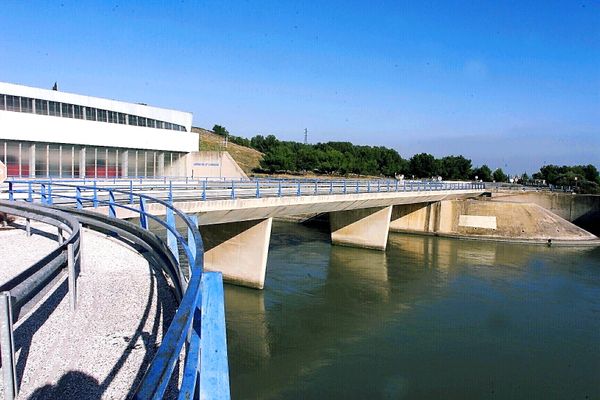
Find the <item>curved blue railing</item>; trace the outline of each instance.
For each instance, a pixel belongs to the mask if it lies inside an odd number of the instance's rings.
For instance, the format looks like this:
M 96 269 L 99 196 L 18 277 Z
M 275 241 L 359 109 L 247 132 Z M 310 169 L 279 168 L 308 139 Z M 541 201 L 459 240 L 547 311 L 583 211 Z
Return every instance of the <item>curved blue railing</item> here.
M 135 399 L 158 399 L 162 398 L 172 377 L 173 370 L 179 360 L 185 344 L 185 360 L 182 384 L 179 388 L 179 399 L 190 399 L 198 389 L 212 398 L 229 398 L 229 385 L 226 359 L 227 355 L 226 348 L 217 349 L 221 359 L 208 366 L 199 362 L 202 355 L 200 350 L 201 342 L 217 343 L 221 347 L 226 345 L 224 338 L 215 341 L 211 338 L 212 332 L 203 331 L 201 337 L 203 295 L 220 298 L 221 309 L 223 302 L 222 279 L 220 273 L 203 274 L 203 260 L 204 252 L 202 239 L 195 218 L 185 214 L 172 205 L 172 196 L 166 201 L 144 194 L 126 190 L 95 185 L 89 186 L 35 180 L 9 181 L 9 198 L 13 200 L 23 193 L 27 193 L 26 200 L 33 202 L 37 201 L 49 205 L 56 203 L 63 205 L 72 205 L 78 208 L 89 206 L 97 209 L 102 206 L 106 207 L 109 217 L 116 218 L 118 208 L 137 213 L 142 229 L 148 229 L 150 220 L 157 222 L 167 230 L 167 244 L 179 264 L 179 276 L 180 284 L 185 290 L 175 315 L 153 360 L 147 370 L 135 394 Z M 147 203 L 159 203 L 166 208 L 166 220 L 146 212 Z M 189 271 L 187 279 L 180 269 L 178 243 L 187 258 Z M 215 333 L 218 337 L 225 334 L 224 315 L 221 310 L 216 317 L 220 326 Z M 176 217 L 183 221 L 188 231 L 188 239 L 184 238 L 176 228 Z M 213 378 L 207 381 L 206 387 L 202 387 L 204 370 Z M 15 189 L 16 184 L 26 184 L 26 189 Z M 209 280 L 207 275 L 217 274 Z M 215 368 L 226 369 L 223 371 L 214 371 Z

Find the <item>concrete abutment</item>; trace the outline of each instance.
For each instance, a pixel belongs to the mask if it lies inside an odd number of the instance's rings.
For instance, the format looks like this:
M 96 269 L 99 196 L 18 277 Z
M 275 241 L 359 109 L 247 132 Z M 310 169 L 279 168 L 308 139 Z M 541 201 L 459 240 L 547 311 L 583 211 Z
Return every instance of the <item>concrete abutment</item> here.
M 201 232 L 205 248 L 204 265 L 206 270 L 222 272 L 224 278 L 227 282 L 244 286 L 261 289 L 264 287 L 268 251 L 272 225 L 272 218 L 265 219 L 206 225 L 201 225 Z
M 390 225 L 390 219 L 392 211 L 392 206 L 378 207 L 331 212 L 330 215 L 331 239 L 333 244 L 354 247 L 366 248 L 380 250 L 384 251 L 386 248 Z

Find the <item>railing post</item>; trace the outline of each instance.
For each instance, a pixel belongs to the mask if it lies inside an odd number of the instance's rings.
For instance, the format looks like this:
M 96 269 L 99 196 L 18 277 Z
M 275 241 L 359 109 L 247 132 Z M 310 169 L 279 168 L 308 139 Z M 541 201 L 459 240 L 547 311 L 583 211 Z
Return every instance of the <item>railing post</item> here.
M 318 193 L 318 180 L 315 180 L 314 189 L 314 195 L 317 195 Z
M 380 190 L 380 181 L 378 178 L 377 183 L 377 191 L 379 194 Z
M 203 201 L 206 200 L 207 192 L 206 194 L 207 188 L 207 183 L 205 180 L 203 183 L 202 199 Z
M 32 183 L 30 182 L 28 182 L 28 201 L 31 202 L 33 201 L 33 196 Z
M 81 196 L 81 189 L 78 185 L 76 188 L 76 206 L 78 209 L 82 209 L 83 208 L 83 204 Z
M 57 231 L 57 236 L 58 244 L 61 245 L 64 243 L 63 230 L 60 228 L 58 228 Z
M 370 193 L 371 191 L 370 179 L 369 181 L 368 179 L 367 184 L 367 193 Z
M 343 182 L 343 194 L 346 194 L 347 192 L 347 186 L 346 179 L 344 179 Z
M 278 197 L 282 197 L 282 189 L 281 180 L 279 180 L 278 183 Z
M 31 222 L 29 218 L 26 218 L 26 236 L 29 237 L 31 236 Z
M 258 180 L 256 182 L 256 198 L 260 198 L 260 184 Z
M 177 262 L 178 270 L 179 268 L 179 253 L 178 249 L 177 238 L 171 229 L 176 230 L 175 216 L 174 213 L 172 202 L 169 202 L 169 206 L 166 209 L 166 220 L 167 226 L 172 229 L 166 228 L 167 232 L 167 246 L 171 251 Z
M 398 192 L 399 188 L 399 183 L 397 179 L 395 182 L 395 191 Z
M 98 206 L 98 202 L 97 187 L 97 183 L 94 179 L 93 188 L 93 204 L 94 208 L 97 208 Z
M 4 391 L 5 399 L 14 399 L 18 393 L 17 383 L 15 358 L 14 354 L 15 350 L 14 345 L 13 327 L 12 304 L 11 297 L 9 292 L 4 292 L 0 294 L 0 349 L 2 365 L 2 369 L 4 378 Z
M 330 180 L 330 185 L 329 192 L 330 196 L 333 192 L 333 182 L 334 181 Z
M 41 202 L 42 204 L 46 204 L 47 200 L 46 195 L 46 186 L 43 182 L 40 186 Z
M 69 301 L 71 311 L 75 311 L 77 304 L 77 297 L 76 274 L 76 265 L 74 251 L 74 247 L 72 243 L 67 245 L 68 275 Z
M 168 199 L 172 204 L 173 198 L 172 186 L 172 182 L 170 179 L 169 181 L 169 194 Z M 165 176 L 164 180 L 165 178 L 165 182 L 166 181 L 166 177 Z
M 130 180 L 129 185 L 129 200 L 130 204 L 134 204 L 133 189 L 133 182 L 134 181 Z
M 357 179 L 356 184 L 356 193 L 359 193 L 359 182 Z
M 148 230 L 148 220 L 146 214 L 146 201 L 144 197 L 140 196 L 140 205 L 139 203 L 140 209 L 140 226 L 144 229 Z
M 236 198 L 235 193 L 235 184 L 233 180 L 231 180 L 231 199 L 235 199 Z
M 113 191 L 110 188 L 109 191 L 109 206 L 108 213 L 109 217 L 114 218 L 116 218 L 115 199 Z
M 194 257 L 195 257 L 197 249 L 196 250 L 196 245 L 193 232 L 189 226 L 188 227 L 188 244 L 189 250 L 193 258 Z M 189 218 L 192 223 L 197 227 L 198 227 L 198 219 L 196 215 L 188 215 Z M 192 261 L 188 263 L 189 276 L 191 276 L 191 272 L 193 267 L 192 263 L 196 262 L 195 258 L 195 260 L 190 260 L 188 261 Z
M 48 205 L 52 205 L 53 204 L 52 191 L 52 183 L 48 184 L 48 188 L 47 193 L 48 197 L 47 198 L 47 203 Z
M 297 196 L 301 196 L 301 184 L 299 180 L 297 183 Z
M 14 200 L 13 186 L 13 182 L 11 181 L 8 182 L 9 192 L 9 200 L 12 201 Z

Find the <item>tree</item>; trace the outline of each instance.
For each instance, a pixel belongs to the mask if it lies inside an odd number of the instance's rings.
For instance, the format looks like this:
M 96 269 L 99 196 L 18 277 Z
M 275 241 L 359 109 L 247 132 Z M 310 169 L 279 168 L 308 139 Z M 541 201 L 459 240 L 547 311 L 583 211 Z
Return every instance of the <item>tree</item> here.
M 499 182 L 506 182 L 508 179 L 507 175 L 506 175 L 500 167 L 493 172 L 493 177 L 494 181 Z
M 430 154 L 425 153 L 421 153 L 413 156 L 409 161 L 409 173 L 419 178 L 428 178 L 438 174 L 438 164 L 436 159 Z
M 225 127 L 218 125 L 214 125 L 212 129 L 213 132 L 218 135 L 225 137 L 229 136 L 229 132 L 228 131 Z
M 485 182 L 491 182 L 493 178 L 492 177 L 492 172 L 490 168 L 486 165 L 485 164 L 480 167 L 474 169 L 471 174 L 471 178 L 481 180 Z
M 471 160 L 467 159 L 461 155 L 459 156 L 448 156 L 441 159 L 439 163 L 440 167 L 439 169 L 439 173 L 444 179 L 453 180 L 468 179 L 470 175 L 471 171 Z

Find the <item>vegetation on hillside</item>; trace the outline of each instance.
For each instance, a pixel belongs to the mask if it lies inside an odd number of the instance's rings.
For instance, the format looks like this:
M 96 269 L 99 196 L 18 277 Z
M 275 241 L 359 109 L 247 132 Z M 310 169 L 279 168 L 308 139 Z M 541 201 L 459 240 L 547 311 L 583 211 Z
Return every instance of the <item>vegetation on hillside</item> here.
M 532 178 L 535 180 L 545 180 L 546 183 L 557 186 L 571 186 L 575 192 L 585 193 L 600 194 L 600 176 L 596 166 L 591 165 L 562 166 L 552 165 L 546 165 L 540 168 L 540 171 L 534 174 Z
M 510 178 L 501 168 L 492 171 L 486 164 L 473 168 L 471 160 L 460 155 L 437 158 L 427 153 L 414 154 L 410 159 L 403 159 L 396 150 L 380 146 L 361 146 L 346 142 L 331 142 L 312 144 L 306 144 L 290 141 L 280 141 L 273 135 L 264 136 L 257 135 L 250 139 L 231 135 L 224 126 L 214 125 L 212 135 L 220 139 L 221 147 L 226 137 L 230 147 L 251 148 L 256 152 L 251 162 L 244 162 L 246 171 L 273 173 L 307 173 L 345 175 L 350 174 L 391 177 L 403 175 L 407 178 L 427 179 L 439 176 L 446 180 L 481 180 L 487 182 L 506 182 L 529 183 L 544 180 L 548 184 L 559 186 L 570 186 L 583 193 L 600 193 L 600 177 L 594 165 L 564 166 L 546 165 L 530 179 L 527 174 Z M 238 157 L 233 157 L 239 162 Z

